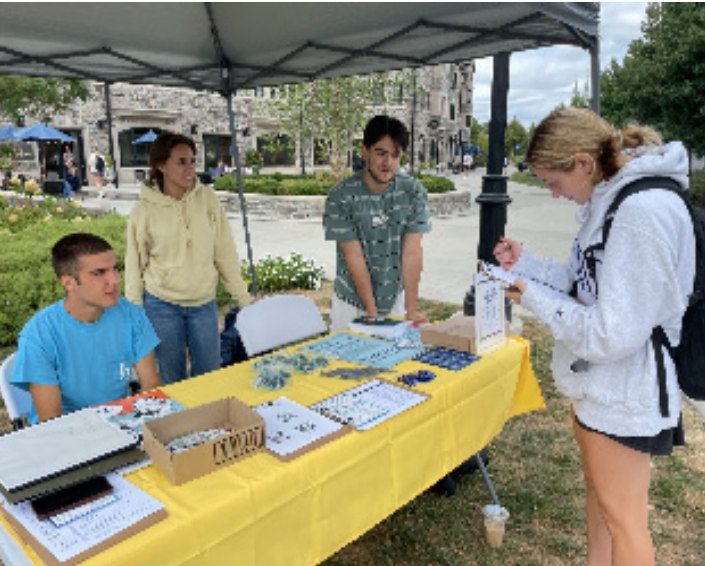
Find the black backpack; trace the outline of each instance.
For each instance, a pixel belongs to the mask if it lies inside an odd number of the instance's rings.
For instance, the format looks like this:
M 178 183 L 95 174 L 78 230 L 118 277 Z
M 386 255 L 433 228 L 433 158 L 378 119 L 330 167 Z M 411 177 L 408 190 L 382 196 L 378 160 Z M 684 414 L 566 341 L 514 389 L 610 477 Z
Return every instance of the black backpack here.
M 621 203 L 630 196 L 641 191 L 655 188 L 670 190 L 682 198 L 688 209 L 693 223 L 696 245 L 696 266 L 693 292 L 689 299 L 689 305 L 683 317 L 680 344 L 675 348 L 671 346 L 665 332 L 661 326 L 655 327 L 651 335 L 657 366 L 661 414 L 665 417 L 669 416 L 663 348 L 666 347 L 675 364 L 680 388 L 689 397 L 695 400 L 705 400 L 705 345 L 703 341 L 705 334 L 705 214 L 691 204 L 688 194 L 674 179 L 664 177 L 646 177 L 633 182 L 623 187 L 607 211 L 604 222 L 602 243 L 590 247 L 591 250 L 604 248 L 606 244 L 614 217 Z
M 105 168 L 105 162 L 103 158 L 99 155 L 97 157 L 96 155 L 96 160 L 95 165 L 96 169 L 99 173 L 103 173 Z
M 248 359 L 248 357 L 238 331 L 235 325 L 236 319 L 239 312 L 239 307 L 234 307 L 226 316 L 224 322 L 224 328 L 220 335 L 220 345 L 221 367 L 226 367 Z

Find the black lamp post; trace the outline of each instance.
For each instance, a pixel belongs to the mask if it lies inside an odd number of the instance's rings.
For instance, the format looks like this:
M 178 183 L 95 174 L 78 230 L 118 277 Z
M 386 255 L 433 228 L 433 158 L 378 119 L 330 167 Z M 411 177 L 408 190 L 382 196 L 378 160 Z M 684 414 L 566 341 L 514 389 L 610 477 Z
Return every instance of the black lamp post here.
M 489 152 L 487 164 L 487 174 L 483 177 L 482 192 L 476 200 L 480 207 L 480 237 L 477 256 L 479 260 L 496 263 L 493 253 L 495 245 L 503 235 L 507 219 L 507 207 L 511 200 L 507 193 L 507 178 L 503 173 L 505 135 L 507 123 L 507 102 L 509 86 L 509 53 L 501 53 L 493 57 L 493 76 L 491 102 L 491 117 L 489 131 Z M 471 316 L 475 314 L 475 305 L 474 288 L 471 288 L 466 295 L 464 303 L 464 314 Z M 511 313 L 507 312 L 507 319 L 511 320 Z

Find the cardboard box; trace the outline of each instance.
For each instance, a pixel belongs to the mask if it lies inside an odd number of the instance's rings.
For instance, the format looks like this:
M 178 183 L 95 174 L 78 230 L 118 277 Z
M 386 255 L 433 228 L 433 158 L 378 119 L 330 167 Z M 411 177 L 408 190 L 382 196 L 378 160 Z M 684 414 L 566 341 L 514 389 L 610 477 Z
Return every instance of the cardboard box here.
M 178 485 L 194 479 L 228 465 L 263 449 L 265 442 L 265 424 L 261 416 L 248 405 L 235 398 L 226 398 L 167 416 L 143 424 L 144 448 L 157 468 L 168 477 L 173 484 Z M 193 432 L 220 428 L 232 430 L 230 433 L 199 445 L 183 452 L 173 453 L 167 448 L 167 444 L 172 440 Z
M 422 342 L 425 344 L 443 347 L 465 352 L 476 353 L 475 324 L 475 317 L 464 316 L 454 316 L 444 321 L 422 327 L 420 337 Z

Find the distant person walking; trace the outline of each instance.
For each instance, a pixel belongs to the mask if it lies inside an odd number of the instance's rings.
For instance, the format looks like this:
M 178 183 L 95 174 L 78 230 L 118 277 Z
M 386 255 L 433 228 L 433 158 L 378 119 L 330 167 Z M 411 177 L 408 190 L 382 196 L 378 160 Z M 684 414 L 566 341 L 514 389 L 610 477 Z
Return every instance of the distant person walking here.
M 463 156 L 463 160 L 464 176 L 468 177 L 473 165 L 473 156 L 468 152 Z
M 103 189 L 105 170 L 105 159 L 98 151 L 95 147 L 89 158 L 89 170 L 97 190 L 99 198 L 103 198 L 105 197 Z

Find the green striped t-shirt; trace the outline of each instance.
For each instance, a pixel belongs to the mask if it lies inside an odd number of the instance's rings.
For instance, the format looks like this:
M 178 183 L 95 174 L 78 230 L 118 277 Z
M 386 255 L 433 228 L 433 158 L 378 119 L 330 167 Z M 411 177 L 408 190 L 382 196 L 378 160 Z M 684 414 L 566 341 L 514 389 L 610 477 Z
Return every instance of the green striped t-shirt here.
M 365 308 L 358 294 L 339 242 L 357 241 L 361 243 L 371 277 L 376 304 L 380 315 L 388 314 L 402 289 L 401 260 L 403 236 L 408 233 L 428 233 L 431 229 L 426 190 L 417 180 L 403 173 L 397 173 L 389 187 L 383 193 L 373 193 L 365 183 L 361 171 L 335 185 L 327 196 L 323 221 L 326 240 L 336 241 L 336 278 L 333 290 L 338 297 L 360 309 Z

